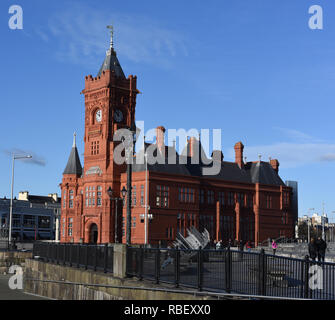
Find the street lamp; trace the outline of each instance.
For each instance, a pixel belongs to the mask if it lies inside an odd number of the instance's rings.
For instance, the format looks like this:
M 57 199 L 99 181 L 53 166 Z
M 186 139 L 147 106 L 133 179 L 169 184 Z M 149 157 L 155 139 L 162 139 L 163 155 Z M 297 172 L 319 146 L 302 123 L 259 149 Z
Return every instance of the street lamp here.
M 126 195 L 127 191 L 125 187 L 124 185 L 121 191 L 122 197 L 124 199 Z
M 126 147 L 126 152 L 127 168 L 126 173 L 127 171 L 127 202 L 126 206 L 127 210 L 127 227 L 126 240 L 126 244 L 129 245 L 131 244 L 131 205 L 132 183 L 132 167 L 134 151 L 134 145 L 136 141 L 136 128 L 134 123 L 132 121 L 132 123 L 129 129 L 130 133 L 130 135 L 127 140 L 128 140 L 128 144 Z
M 124 204 L 125 198 L 128 193 L 127 194 L 127 190 L 124 185 L 121 191 L 123 202 L 123 206 Z M 127 228 L 126 226 L 127 230 L 127 235 L 128 233 L 128 229 L 131 229 L 131 226 L 128 227 L 128 206 L 127 209 Z M 128 237 L 125 239 L 127 239 L 126 242 L 128 245 Z
M 11 190 L 11 197 L 10 206 L 9 225 L 8 244 L 11 249 L 12 245 L 12 239 L 11 235 L 12 231 L 12 220 L 13 202 L 13 196 L 14 178 L 14 168 L 15 160 L 24 159 L 29 159 L 33 157 L 31 155 L 21 156 L 20 156 L 13 154 L 12 159 L 12 171 Z
M 146 190 L 145 191 L 145 228 L 145 245 L 149 244 L 148 243 L 148 208 L 149 210 L 148 203 L 148 164 L 147 153 L 145 150 L 145 159 L 146 165 L 145 186 Z
M 110 198 L 110 203 L 111 209 L 112 211 L 112 201 L 115 200 L 115 212 L 114 217 L 115 221 L 114 230 L 114 239 L 115 243 L 118 243 L 118 202 L 119 200 L 123 200 L 123 198 L 115 197 L 113 197 L 113 191 L 111 187 L 109 187 L 107 191 L 108 194 Z M 122 188 L 122 190 L 122 196 L 124 193 Z

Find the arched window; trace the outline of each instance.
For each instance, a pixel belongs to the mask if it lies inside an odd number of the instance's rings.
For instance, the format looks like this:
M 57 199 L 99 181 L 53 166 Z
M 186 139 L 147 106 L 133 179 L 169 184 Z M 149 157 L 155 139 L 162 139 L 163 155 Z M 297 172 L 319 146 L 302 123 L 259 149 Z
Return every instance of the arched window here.
M 73 208 L 74 191 L 72 190 L 70 190 L 69 193 L 69 208 Z

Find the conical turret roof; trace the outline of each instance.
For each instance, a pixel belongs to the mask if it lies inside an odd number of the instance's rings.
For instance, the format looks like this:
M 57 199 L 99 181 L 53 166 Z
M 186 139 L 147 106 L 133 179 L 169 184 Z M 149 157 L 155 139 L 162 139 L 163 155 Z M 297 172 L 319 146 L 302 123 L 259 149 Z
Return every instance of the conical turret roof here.
M 76 145 L 76 134 L 74 134 L 74 137 L 73 144 L 69 158 L 65 169 L 63 173 L 64 174 L 75 174 L 81 176 L 82 174 L 82 168 L 78 152 Z

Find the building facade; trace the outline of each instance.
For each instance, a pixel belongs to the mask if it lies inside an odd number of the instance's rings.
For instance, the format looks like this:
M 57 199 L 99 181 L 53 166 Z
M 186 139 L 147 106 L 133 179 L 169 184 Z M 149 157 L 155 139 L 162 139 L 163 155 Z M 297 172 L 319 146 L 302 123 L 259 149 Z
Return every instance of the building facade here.
M 291 204 L 292 188 L 286 185 L 279 176 L 279 164 L 278 160 L 245 162 L 243 155 L 244 145 L 240 142 L 235 144 L 235 162 L 223 161 L 223 154 L 219 150 L 221 171 L 217 174 L 209 176 L 203 173 L 209 162 L 218 160 L 205 157 L 200 141 L 194 137 L 189 138 L 185 150 L 179 155 L 174 146 L 166 146 L 164 140 L 165 127 L 159 126 L 156 130 L 156 144 L 145 143 L 143 149 L 137 152 L 135 157 L 154 149 L 155 156 L 159 156 L 162 162 L 153 164 L 133 164 L 132 176 L 131 204 L 132 208 L 131 227 L 131 242 L 140 244 L 147 242 L 151 244 L 171 243 L 175 238 L 178 231 L 186 236 L 187 228 L 194 226 L 201 231 L 204 227 L 208 230 L 213 240 L 249 240 L 257 244 L 269 238 L 277 238 L 281 236 L 293 237 L 295 217 Z M 113 140 L 114 133 L 120 129 L 130 127 L 135 119 L 136 97 L 138 93 L 136 76 L 125 77 L 112 44 L 96 77 L 86 76 L 84 89 L 85 105 L 84 166 L 81 165 L 75 140 L 60 184 L 62 197 L 61 242 L 90 242 L 105 243 L 114 242 L 115 236 L 119 242 L 126 242 L 126 211 L 125 200 L 116 203 L 110 200 L 107 190 L 111 188 L 115 197 L 122 198 L 121 190 L 126 186 L 127 177 L 125 164 L 117 164 L 114 160 L 115 151 L 121 142 Z M 177 164 L 168 164 L 171 155 L 177 159 Z M 145 210 L 147 206 L 149 217 L 145 228 Z M 199 154 L 203 155 L 200 162 L 193 161 Z
M 18 199 L 13 199 L 12 228 L 12 237 L 19 241 L 44 240 L 55 240 L 57 232 L 57 220 L 60 216 L 61 199 L 55 194 L 49 194 L 48 196 L 28 195 L 30 194 L 26 191 L 19 193 Z M 0 237 L 3 239 L 8 239 L 10 199 L 2 198 L 0 201 L 0 217 L 1 221 L 0 230 Z

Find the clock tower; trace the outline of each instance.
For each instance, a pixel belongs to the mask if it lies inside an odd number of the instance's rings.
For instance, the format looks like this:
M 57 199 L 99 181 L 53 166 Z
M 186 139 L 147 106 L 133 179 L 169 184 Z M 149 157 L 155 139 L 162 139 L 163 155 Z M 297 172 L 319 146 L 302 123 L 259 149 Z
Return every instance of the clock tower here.
M 114 149 L 119 142 L 113 142 L 113 135 L 120 128 L 130 128 L 135 119 L 136 96 L 139 92 L 136 87 L 137 77 L 131 75 L 126 78 L 113 47 L 113 32 L 112 30 L 110 44 L 101 67 L 96 77 L 90 75 L 85 77 L 85 87 L 82 93 L 85 99 L 84 165 L 81 176 L 78 180 L 78 184 L 70 191 L 77 204 L 70 211 L 66 210 L 66 203 L 62 213 L 62 221 L 66 224 L 71 215 L 71 226 L 73 230 L 61 237 L 61 241 L 66 242 L 90 242 L 105 243 L 114 241 L 114 225 L 115 211 L 111 206 L 110 200 L 107 191 L 110 186 L 113 190 L 115 196 L 120 197 L 120 185 L 121 173 L 126 172 L 126 164 L 118 165 L 113 160 Z M 62 189 L 63 193 L 63 184 L 61 184 Z

